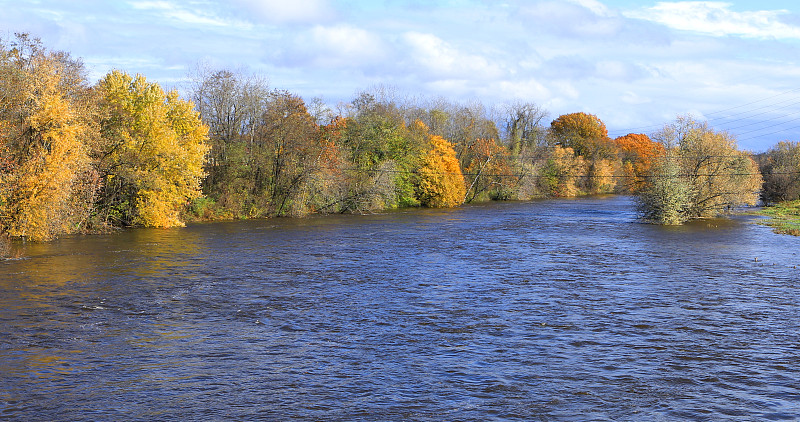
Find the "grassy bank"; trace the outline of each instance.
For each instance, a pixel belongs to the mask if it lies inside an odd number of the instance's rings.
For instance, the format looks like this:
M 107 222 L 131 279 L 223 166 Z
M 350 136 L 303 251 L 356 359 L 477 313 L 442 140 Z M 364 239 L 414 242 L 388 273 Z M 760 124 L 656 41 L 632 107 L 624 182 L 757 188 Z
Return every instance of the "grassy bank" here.
M 776 233 L 800 236 L 800 200 L 779 203 L 762 209 L 757 213 L 771 218 L 763 223 L 773 228 Z

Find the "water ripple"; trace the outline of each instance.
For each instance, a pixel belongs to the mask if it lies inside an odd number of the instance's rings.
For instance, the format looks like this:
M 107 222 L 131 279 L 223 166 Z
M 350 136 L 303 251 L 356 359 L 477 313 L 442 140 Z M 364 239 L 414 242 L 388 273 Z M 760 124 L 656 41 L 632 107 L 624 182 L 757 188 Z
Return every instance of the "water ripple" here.
M 176 230 L 133 230 L 110 236 L 64 239 L 50 244 L 30 245 L 27 259 L 0 263 L 0 420 L 412 420 L 417 421 L 472 420 L 481 421 L 796 420 L 800 418 L 800 302 L 796 238 L 778 236 L 743 219 L 668 228 L 637 224 L 628 197 L 467 206 L 457 210 L 410 210 L 375 215 L 207 224 Z

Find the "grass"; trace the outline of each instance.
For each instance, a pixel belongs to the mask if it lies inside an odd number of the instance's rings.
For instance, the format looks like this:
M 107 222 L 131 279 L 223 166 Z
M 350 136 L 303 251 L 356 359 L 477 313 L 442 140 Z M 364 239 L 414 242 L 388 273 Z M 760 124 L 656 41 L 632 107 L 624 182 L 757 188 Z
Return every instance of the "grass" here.
M 800 236 L 800 200 L 782 202 L 762 209 L 757 213 L 771 218 L 762 223 L 769 226 L 777 233 Z

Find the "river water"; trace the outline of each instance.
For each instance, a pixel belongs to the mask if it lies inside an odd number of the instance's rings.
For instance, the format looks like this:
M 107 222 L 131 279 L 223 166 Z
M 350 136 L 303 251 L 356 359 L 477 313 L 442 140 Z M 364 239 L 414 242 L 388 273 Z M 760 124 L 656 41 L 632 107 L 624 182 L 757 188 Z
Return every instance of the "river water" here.
M 520 203 L 499 203 L 448 210 L 408 210 L 365 216 L 338 216 L 201 224 L 172 230 L 131 230 L 108 236 L 77 237 L 23 247 L 24 259 L 0 262 L 0 420 L 113 420 L 532 421 L 589 420 L 800 420 L 800 239 L 774 234 L 748 217 L 705 221 L 677 228 L 638 224 L 629 197 L 609 197 Z

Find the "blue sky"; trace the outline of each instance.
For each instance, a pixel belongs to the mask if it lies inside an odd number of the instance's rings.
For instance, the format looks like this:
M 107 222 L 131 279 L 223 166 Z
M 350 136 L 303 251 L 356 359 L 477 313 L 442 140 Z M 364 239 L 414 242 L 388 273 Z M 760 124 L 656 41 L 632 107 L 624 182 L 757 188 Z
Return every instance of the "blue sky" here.
M 745 1 L 511 0 L 507 1 L 465 0 L 430 1 L 416 0 L 114 0 L 0 0 L 0 36 L 7 40 L 16 32 L 30 32 L 51 48 L 66 51 L 84 60 L 94 81 L 113 68 L 143 74 L 150 80 L 183 90 L 191 68 L 202 62 L 216 68 L 240 69 L 264 75 L 273 88 L 285 89 L 307 98 L 320 97 L 330 104 L 352 100 L 357 92 L 381 85 L 395 88 L 401 95 L 464 102 L 479 100 L 489 107 L 515 101 L 534 102 L 549 111 L 551 119 L 565 113 L 581 111 L 598 115 L 606 124 L 612 137 L 632 132 L 651 133 L 681 114 L 690 114 L 738 137 L 740 147 L 761 152 L 781 140 L 800 140 L 800 5 L 794 1 Z

